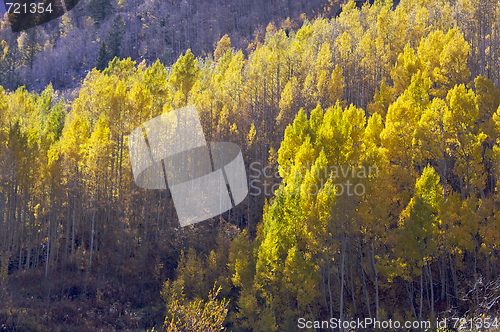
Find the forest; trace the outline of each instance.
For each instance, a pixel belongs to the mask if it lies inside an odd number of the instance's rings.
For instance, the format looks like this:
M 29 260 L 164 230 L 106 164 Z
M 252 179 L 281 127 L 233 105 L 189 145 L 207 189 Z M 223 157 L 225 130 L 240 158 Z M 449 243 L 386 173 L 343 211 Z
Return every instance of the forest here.
M 496 0 L 401 0 L 397 7 L 389 0 L 377 0 L 372 3 L 345 2 L 339 15 L 321 14 L 267 23 L 264 34 L 255 33 L 246 48 L 229 32 L 218 39 L 212 50 L 203 54 L 179 44 L 180 55 L 171 64 L 158 53 L 147 53 L 154 58 L 108 53 L 113 44 L 86 49 L 96 59 L 71 68 L 91 68 L 81 81 L 56 81 L 41 69 L 40 91 L 29 81 L 45 51 L 38 51 L 32 66 L 20 67 L 22 87 L 4 77 L 7 86 L 0 89 L 0 324 L 7 331 L 250 331 L 326 331 L 331 329 L 301 327 L 300 320 L 360 320 L 433 321 L 449 318 L 500 320 L 500 2 Z M 180 228 L 170 190 L 144 190 L 135 184 L 129 156 L 128 135 L 145 121 L 188 104 L 196 106 L 207 141 L 236 143 L 242 149 L 250 190 L 244 202 L 218 217 Z M 115 56 L 100 68 L 97 59 L 100 53 Z M 4 60 L 14 40 L 2 40 Z M 68 56 L 48 42 L 54 56 Z M 59 22 L 61 29 L 70 21 L 71 13 Z M 20 39 L 43 30 L 21 32 Z M 107 20 L 115 23 L 120 12 Z
M 86 75 L 95 67 L 101 70 L 115 57 L 145 60 L 149 66 L 158 59 L 170 67 L 189 47 L 196 56 L 205 56 L 212 53 L 217 42 L 223 35 L 228 34 L 234 46 L 248 54 L 247 48 L 257 39 L 262 41 L 265 35 L 265 29 L 270 21 L 278 22 L 285 21 L 289 17 L 292 22 L 301 22 L 304 17 L 313 17 L 321 13 L 330 16 L 335 15 L 340 9 L 339 0 L 254 0 L 250 1 L 208 0 L 74 0 L 78 5 L 61 18 L 40 26 L 20 33 L 13 33 L 5 18 L 0 17 L 0 41 L 6 41 L 0 45 L 0 84 L 6 89 L 14 90 L 23 85 L 32 90 L 40 92 L 50 83 L 58 90 L 68 95 L 82 83 Z

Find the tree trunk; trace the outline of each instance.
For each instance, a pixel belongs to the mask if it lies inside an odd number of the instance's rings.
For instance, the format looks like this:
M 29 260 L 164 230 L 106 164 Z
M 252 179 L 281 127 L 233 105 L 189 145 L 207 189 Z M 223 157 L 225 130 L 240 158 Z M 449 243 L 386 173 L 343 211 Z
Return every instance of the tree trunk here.
M 48 227 L 47 246 L 46 261 L 45 274 L 45 278 L 47 278 L 49 265 L 50 251 L 50 234 L 51 216 L 51 212 L 49 212 Z
M 345 240 L 345 236 L 346 235 L 342 234 L 342 251 L 341 270 L 341 276 L 340 295 L 340 320 L 344 319 L 343 318 L 343 299 L 344 281 L 344 274 L 345 254 L 346 247 Z M 344 233 L 344 229 L 342 232 Z
M 90 248 L 90 254 L 89 263 L 90 269 L 92 266 L 93 246 L 94 238 L 95 217 L 96 211 L 96 192 L 94 192 L 93 205 L 92 219 L 91 228 Z
M 431 317 L 434 317 L 434 298 L 433 281 L 431 267 L 429 264 L 427 264 L 429 280 L 429 284 L 431 296 L 431 301 L 430 305 L 431 313 Z
M 378 272 L 376 268 L 375 262 L 375 258 L 374 241 L 376 240 L 373 240 L 372 245 L 372 262 L 374 270 L 375 278 L 376 298 L 376 315 L 377 321 L 379 318 L 379 296 L 378 277 Z
M 423 266 L 421 270 L 420 281 L 420 301 L 419 316 L 419 320 L 422 321 L 422 317 L 423 303 Z

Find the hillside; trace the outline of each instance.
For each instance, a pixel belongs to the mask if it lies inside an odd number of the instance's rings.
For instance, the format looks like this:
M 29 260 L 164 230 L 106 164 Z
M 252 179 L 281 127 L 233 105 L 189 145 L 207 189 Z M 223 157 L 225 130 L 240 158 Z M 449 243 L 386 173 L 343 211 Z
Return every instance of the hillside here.
M 75 88 L 92 68 L 97 67 L 103 69 L 114 56 L 125 58 L 129 57 L 138 62 L 145 60 L 148 65 L 159 59 L 168 67 L 189 47 L 197 57 L 212 54 L 216 43 L 225 33 L 230 36 L 234 46 L 245 51 L 250 44 L 263 38 L 265 33 L 265 28 L 271 21 L 279 26 L 289 18 L 288 26 L 296 28 L 297 24 L 301 24 L 304 17 L 313 17 L 320 13 L 328 14 L 336 11 L 339 6 L 336 1 L 320 0 L 309 1 L 301 0 L 274 1 L 260 0 L 247 1 L 195 0 L 175 1 L 171 0 L 81 0 L 75 8 L 62 17 L 35 28 L 18 33 L 12 33 L 9 25 L 2 21 L 0 31 L 0 40 L 3 40 L 0 64 L 0 85 L 11 90 L 25 84 L 29 90 L 40 91 L 51 82 L 56 89 L 63 90 Z
M 337 17 L 305 19 L 300 26 L 267 23 L 264 35 L 254 38 L 251 48 L 225 34 L 205 56 L 196 56 L 191 49 L 182 50 L 171 66 L 155 58 L 114 58 L 101 69 L 93 67 L 75 89 L 71 100 L 65 99 L 53 83 L 38 93 L 22 87 L 14 91 L 0 90 L 0 324 L 10 331 L 147 331 L 206 331 L 223 327 L 229 331 L 301 331 L 319 321 L 318 331 L 331 330 L 320 321 L 367 319 L 398 322 L 433 322 L 462 317 L 500 324 L 499 219 L 500 138 L 499 1 L 401 1 L 396 8 L 391 1 L 379 1 L 359 7 L 351 0 Z M 181 228 L 170 189 L 146 190 L 135 185 L 129 153 L 129 134 L 149 120 L 188 105 L 195 105 L 207 141 L 236 143 L 241 149 L 248 178 L 249 194 L 241 204 L 217 217 Z M 100 45 L 91 53 L 98 58 Z M 204 328 L 185 327 L 195 323 Z

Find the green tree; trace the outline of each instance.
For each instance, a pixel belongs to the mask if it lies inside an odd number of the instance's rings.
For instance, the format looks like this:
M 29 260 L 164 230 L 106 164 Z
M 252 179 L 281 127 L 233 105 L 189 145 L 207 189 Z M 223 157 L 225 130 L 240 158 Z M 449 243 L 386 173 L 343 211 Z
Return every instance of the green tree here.
M 420 277 L 420 306 L 418 318 L 422 320 L 424 290 L 423 277 L 425 268 L 430 269 L 429 265 L 437 254 L 437 245 L 438 229 L 440 222 L 438 218 L 443 199 L 442 194 L 442 188 L 439 183 L 439 177 L 432 167 L 427 166 L 416 183 L 414 196 L 400 216 L 399 228 L 396 233 L 398 245 L 395 247 L 396 261 L 396 274 L 400 274 L 407 280 L 412 281 L 415 277 Z M 413 305 L 413 294 L 411 291 L 409 295 Z
M 111 60 L 115 57 L 120 57 L 120 50 L 123 39 L 123 36 L 125 32 L 125 22 L 120 14 L 117 14 L 113 20 L 107 34 L 106 40 L 106 44 L 108 51 L 108 56 Z
M 485 175 L 481 164 L 482 144 L 487 135 L 480 131 L 477 124 L 479 113 L 475 99 L 475 93 L 471 90 L 467 90 L 462 83 L 450 90 L 447 95 L 448 108 L 444 115 L 444 124 L 447 132 L 451 133 L 452 141 L 455 146 L 455 153 L 457 160 L 454 170 L 460 180 L 460 185 L 463 199 L 472 193 L 473 189 L 477 189 L 484 198 L 484 191 L 483 193 Z
M 89 10 L 90 14 L 92 17 L 96 22 L 98 24 L 102 23 L 106 18 L 109 15 L 113 12 L 113 8 L 111 0 L 90 0 L 89 5 Z
M 107 66 L 110 59 L 109 58 L 106 48 L 106 44 L 103 42 L 101 42 L 98 53 L 98 55 L 96 63 L 96 68 L 99 70 L 104 70 Z
M 176 61 L 172 67 L 172 72 L 170 76 L 169 81 L 170 86 L 174 89 L 174 103 L 180 105 L 186 103 L 189 93 L 194 85 L 198 77 L 200 70 L 199 71 L 198 60 L 194 56 L 190 49 L 188 49 L 185 54 L 180 56 L 178 60 Z

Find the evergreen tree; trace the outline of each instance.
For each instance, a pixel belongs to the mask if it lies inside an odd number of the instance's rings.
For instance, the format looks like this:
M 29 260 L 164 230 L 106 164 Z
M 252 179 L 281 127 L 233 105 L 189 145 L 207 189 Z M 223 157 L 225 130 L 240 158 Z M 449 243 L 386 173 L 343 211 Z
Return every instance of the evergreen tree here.
M 109 58 L 112 59 L 115 57 L 120 57 L 120 50 L 123 39 L 123 36 L 125 32 L 125 22 L 119 13 L 113 20 L 107 35 L 106 39 L 107 53 Z
M 96 22 L 98 24 L 102 23 L 113 11 L 114 9 L 111 0 L 90 0 L 88 7 L 88 8 L 90 15 Z
M 98 57 L 96 63 L 96 69 L 100 70 L 104 70 L 107 66 L 109 61 L 109 58 L 106 46 L 107 45 L 103 42 L 102 41 L 99 48 Z

